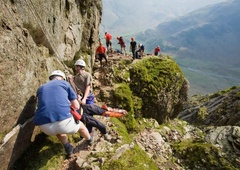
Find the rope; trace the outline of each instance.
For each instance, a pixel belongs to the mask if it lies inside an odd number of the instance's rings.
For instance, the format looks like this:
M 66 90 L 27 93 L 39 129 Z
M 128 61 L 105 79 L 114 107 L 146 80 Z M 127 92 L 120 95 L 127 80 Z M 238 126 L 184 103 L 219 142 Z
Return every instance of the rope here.
M 44 35 L 48 41 L 55 54 L 56 54 L 58 58 L 62 58 L 61 57 L 57 49 L 54 44 L 54 43 L 50 37 L 51 37 L 51 36 L 45 27 L 42 21 L 40 16 L 37 11 L 32 1 L 30 0 L 29 1 L 31 2 L 28 2 L 28 0 L 25 0 L 26 3 L 28 7 L 32 13 L 35 19 L 40 27 L 44 34 Z
M 34 17 L 41 29 L 44 35 L 48 41 L 52 49 L 56 55 L 59 62 L 63 65 L 66 70 L 68 70 L 67 66 L 62 62 L 64 61 L 61 61 L 61 56 L 58 51 L 56 47 L 54 42 L 52 40 L 51 35 L 47 30 L 43 22 L 42 21 L 42 20 L 33 3 L 32 0 L 25 0 L 26 3 L 28 7 L 32 13 Z M 29 1 L 31 2 L 28 2 Z

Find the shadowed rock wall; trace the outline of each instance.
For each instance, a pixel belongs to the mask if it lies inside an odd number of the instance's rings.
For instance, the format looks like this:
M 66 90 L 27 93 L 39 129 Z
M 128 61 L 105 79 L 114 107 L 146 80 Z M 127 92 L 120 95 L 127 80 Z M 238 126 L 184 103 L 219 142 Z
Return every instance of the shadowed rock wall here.
M 0 73 L 0 85 L 1 89 L 0 96 L 0 119 L 1 123 L 0 136 L 1 143 L 0 150 L 0 163 L 3 169 L 9 169 L 12 164 L 27 146 L 34 137 L 33 133 L 34 127 L 32 119 L 36 106 L 36 99 L 35 94 L 38 87 L 48 81 L 48 77 L 49 73 L 56 69 L 68 70 L 63 61 L 71 61 L 77 53 L 83 49 L 88 49 L 89 62 L 94 54 L 95 48 L 99 39 L 98 34 L 98 29 L 101 19 L 102 1 L 75 0 L 61 0 L 57 1 L 51 0 L 46 1 L 42 0 L 26 0 L 22 1 L 12 0 L 3 0 L 0 5 Z

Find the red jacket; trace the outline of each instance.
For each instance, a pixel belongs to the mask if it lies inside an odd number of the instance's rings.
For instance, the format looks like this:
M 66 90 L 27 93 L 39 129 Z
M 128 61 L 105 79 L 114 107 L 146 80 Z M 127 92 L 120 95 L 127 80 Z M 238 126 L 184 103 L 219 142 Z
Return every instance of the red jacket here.
M 156 47 L 154 51 L 156 53 L 160 52 L 161 51 L 160 47 Z
M 108 41 L 110 41 L 112 39 L 112 35 L 108 33 L 105 35 L 105 39 Z
M 106 48 L 103 46 L 99 46 L 96 50 L 97 53 L 100 54 L 104 54 L 106 52 Z

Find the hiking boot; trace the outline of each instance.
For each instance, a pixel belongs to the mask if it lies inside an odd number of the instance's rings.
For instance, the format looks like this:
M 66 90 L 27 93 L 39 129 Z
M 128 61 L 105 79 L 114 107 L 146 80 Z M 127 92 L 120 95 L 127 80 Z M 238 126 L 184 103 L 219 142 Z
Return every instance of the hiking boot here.
M 111 136 L 107 133 L 105 135 L 104 133 L 104 138 L 106 141 L 110 141 L 111 140 Z
M 71 158 L 73 155 L 74 147 L 69 143 L 65 144 L 64 146 L 67 156 L 67 158 Z
M 83 138 L 84 137 L 80 136 L 78 142 L 79 140 L 79 142 L 83 140 Z
M 88 145 L 92 146 L 94 143 L 94 137 L 92 135 L 91 137 L 88 141 L 87 139 Z

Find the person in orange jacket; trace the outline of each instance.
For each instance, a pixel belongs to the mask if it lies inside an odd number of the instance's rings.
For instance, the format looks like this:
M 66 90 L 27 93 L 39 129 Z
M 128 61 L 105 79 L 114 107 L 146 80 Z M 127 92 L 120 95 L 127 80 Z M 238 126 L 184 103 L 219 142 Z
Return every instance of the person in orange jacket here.
M 108 62 L 106 55 L 106 48 L 104 47 L 102 42 L 100 42 L 100 43 L 96 50 L 96 54 L 98 55 L 98 58 L 100 62 L 100 65 L 103 66 L 102 61 L 103 57 L 104 58 L 106 62 L 106 66 Z
M 107 51 L 110 51 L 108 50 L 112 51 L 112 40 L 111 42 L 112 38 L 112 35 L 109 33 L 105 32 L 105 36 L 106 42 Z M 110 47 L 110 48 L 109 49 L 109 47 Z

